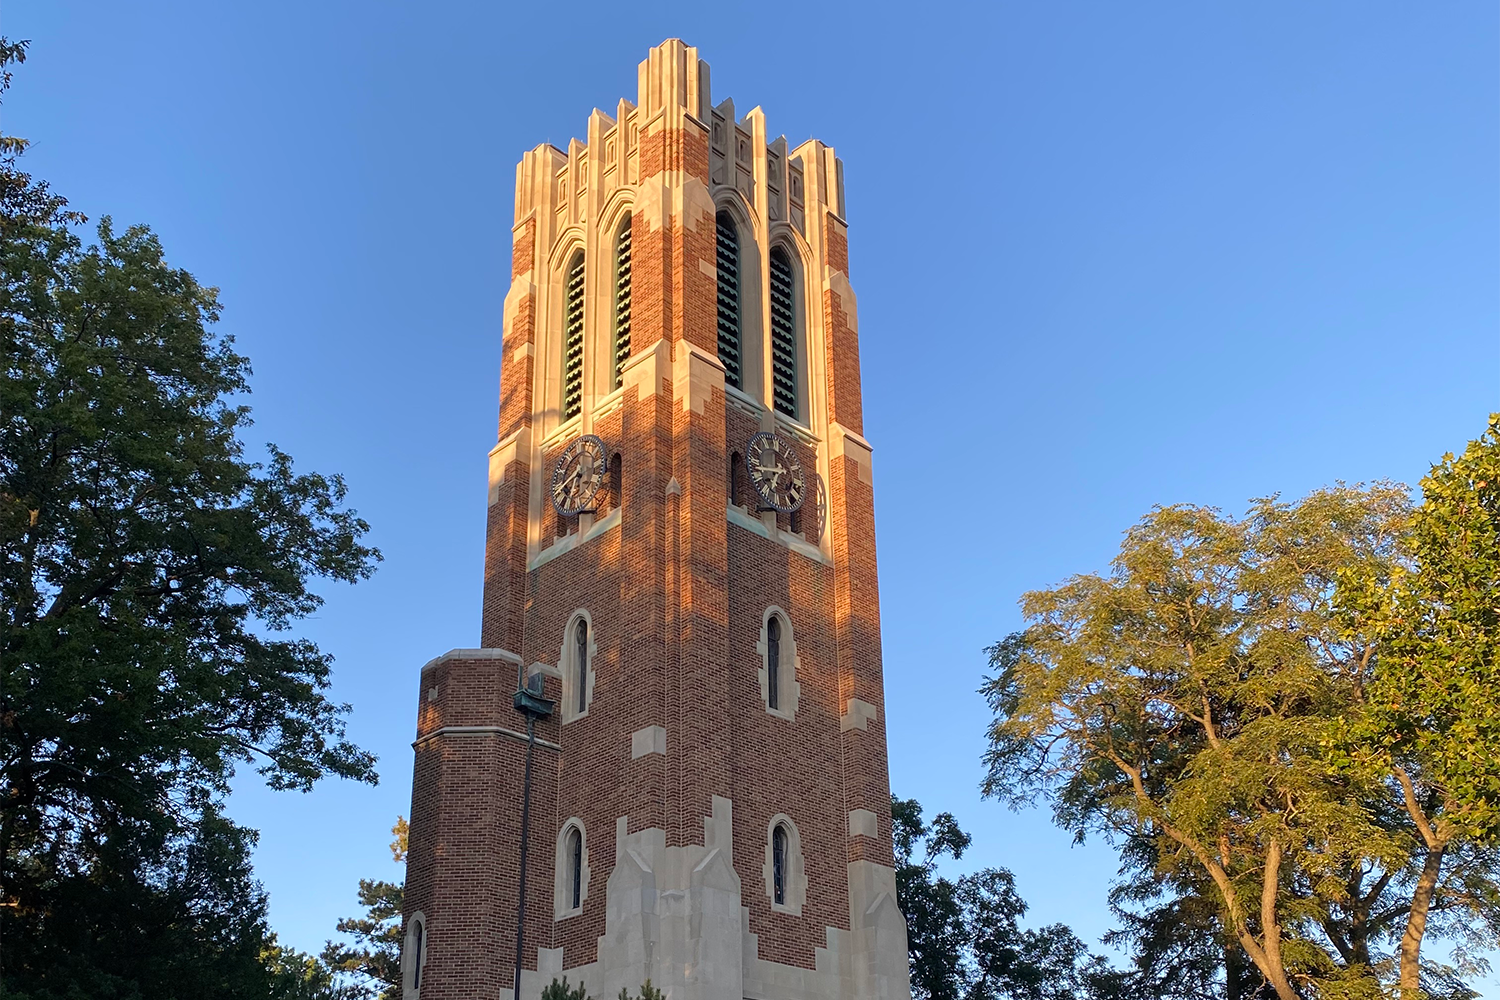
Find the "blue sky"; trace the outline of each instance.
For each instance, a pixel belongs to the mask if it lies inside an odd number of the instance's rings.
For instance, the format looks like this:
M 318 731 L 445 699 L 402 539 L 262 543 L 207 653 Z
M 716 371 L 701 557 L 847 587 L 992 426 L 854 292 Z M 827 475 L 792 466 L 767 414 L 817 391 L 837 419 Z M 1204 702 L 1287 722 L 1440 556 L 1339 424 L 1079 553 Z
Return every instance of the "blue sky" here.
M 1011 866 L 1038 922 L 1066 921 L 1090 941 L 1109 927 L 1103 898 L 1116 865 L 1107 848 L 1074 845 L 1040 813 L 1012 813 L 977 797 L 985 708 L 977 696 L 985 646 L 1017 626 L 1019 594 L 1107 564 L 1125 528 L 1155 503 L 1199 502 L 1238 512 L 1251 497 L 1385 477 L 1414 483 L 1438 456 L 1477 435 L 1500 400 L 1500 12 L 1493 3 L 1077 3 L 740 5 L 404 3 L 82 3 L 11 0 L 0 29 L 34 44 L 4 108 L 4 131 L 34 140 L 28 163 L 87 215 L 154 226 L 173 261 L 222 289 L 226 328 L 255 364 L 252 442 L 275 441 L 307 468 L 343 472 L 387 559 L 372 582 L 335 590 L 306 631 L 337 657 L 336 696 L 353 704 L 352 736 L 382 757 L 378 788 L 330 783 L 305 796 L 239 784 L 230 812 L 263 833 L 256 861 L 282 938 L 314 949 L 354 907 L 359 876 L 399 877 L 385 850 L 394 817 L 407 811 L 417 671 L 433 654 L 478 643 L 486 452 L 493 442 L 515 162 L 525 148 L 582 135 L 589 109 L 635 96 L 636 65 L 663 37 L 683 37 L 711 63 L 714 98 L 765 108 L 772 134 L 829 141 L 845 160 L 853 284 L 859 296 L 868 438 L 876 445 L 877 509 L 893 790 L 954 814 L 976 837 L 968 862 Z

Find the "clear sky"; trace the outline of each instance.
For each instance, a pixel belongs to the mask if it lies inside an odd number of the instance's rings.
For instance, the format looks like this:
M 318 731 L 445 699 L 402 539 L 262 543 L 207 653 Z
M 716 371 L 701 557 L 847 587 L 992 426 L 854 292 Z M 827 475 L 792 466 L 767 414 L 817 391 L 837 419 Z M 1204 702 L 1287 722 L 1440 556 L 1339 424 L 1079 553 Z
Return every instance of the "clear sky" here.
M 434 654 L 478 644 L 487 451 L 494 441 L 515 163 L 525 148 L 583 135 L 589 110 L 635 97 L 636 65 L 663 37 L 682 37 L 711 63 L 714 98 L 766 109 L 771 134 L 828 141 L 845 160 L 852 280 L 859 297 L 867 436 L 874 443 L 892 789 L 954 814 L 976 837 L 968 862 L 1011 866 L 1038 922 L 1066 921 L 1090 941 L 1105 930 L 1113 854 L 1093 844 L 1075 848 L 1043 812 L 1015 814 L 979 799 L 984 646 L 1017 627 L 1019 595 L 1107 565 L 1125 528 L 1155 503 L 1200 502 L 1239 512 L 1250 497 L 1387 477 L 1414 483 L 1444 451 L 1463 446 L 1500 402 L 1500 10 L 1493 2 L 1143 3 L 694 4 L 298 3 L 90 3 L 8 0 L 0 32 L 34 42 L 4 109 L 5 131 L 35 140 L 28 164 L 85 214 L 155 227 L 172 261 L 222 289 L 224 325 L 255 364 L 252 442 L 276 441 L 305 468 L 343 472 L 387 559 L 372 582 L 336 589 L 306 631 L 337 657 L 335 696 L 353 704 L 352 735 L 381 758 L 378 788 L 328 782 L 307 796 L 239 783 L 230 812 L 263 833 L 256 861 L 282 938 L 314 950 L 355 907 L 358 877 L 400 877 L 385 849 L 393 819 L 407 812 L 418 668 Z

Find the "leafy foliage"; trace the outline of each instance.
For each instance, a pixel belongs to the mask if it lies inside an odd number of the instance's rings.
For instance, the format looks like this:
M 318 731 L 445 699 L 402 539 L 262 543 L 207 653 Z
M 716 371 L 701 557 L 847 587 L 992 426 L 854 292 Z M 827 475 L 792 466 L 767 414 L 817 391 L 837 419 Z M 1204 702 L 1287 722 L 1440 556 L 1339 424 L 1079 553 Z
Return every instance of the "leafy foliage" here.
M 1416 994 L 1422 970 L 1418 951 L 1430 923 L 1472 945 L 1490 945 L 1500 934 L 1500 866 L 1494 849 L 1500 845 L 1500 591 L 1500 414 L 1490 416 L 1486 432 L 1457 457 L 1447 453 L 1422 481 L 1423 501 L 1414 513 L 1408 545 L 1410 557 L 1385 576 L 1356 567 L 1340 576 L 1339 605 L 1348 617 L 1373 619 L 1380 646 L 1366 713 L 1351 728 L 1347 745 L 1350 759 L 1390 776 L 1400 805 L 1414 830 L 1413 853 L 1422 866 L 1413 886 L 1400 953 L 1400 984 L 1403 994 Z
M 582 982 L 570 989 L 566 975 L 560 981 L 555 978 L 542 991 L 540 1000 L 591 1000 Z
M 7 992 L 37 996 L 249 996 L 249 978 L 295 979 L 312 989 L 302 958 L 276 949 L 264 926 L 264 897 L 251 879 L 247 858 L 253 833 L 233 827 L 216 809 L 236 766 L 252 762 L 272 787 L 306 789 L 327 773 L 374 782 L 373 758 L 343 738 L 346 709 L 327 700 L 331 658 L 289 629 L 322 603 L 310 586 L 320 577 L 352 582 L 369 576 L 380 553 L 360 542 L 368 526 L 346 507 L 340 478 L 294 472 L 291 458 L 272 446 L 264 463 L 247 461 L 239 435 L 248 425 L 248 363 L 214 327 L 219 317 L 218 293 L 167 262 L 160 241 L 143 225 L 118 232 L 106 217 L 87 246 L 72 228 L 85 220 L 17 166 L 26 141 L 6 136 L 0 143 L 0 332 L 5 368 L 0 384 L 0 855 L 5 949 L 0 954 L 0 980 Z M 0 42 L 0 64 L 24 59 L 25 43 Z
M 341 919 L 336 926 L 338 933 L 352 936 L 353 943 L 328 942 L 321 956 L 322 962 L 335 975 L 348 996 L 373 1000 L 399 1000 L 402 994 L 402 974 L 400 964 L 403 931 L 402 910 L 404 883 L 362 879 L 359 884 L 359 899 L 366 912 L 363 917 Z M 394 838 L 390 846 L 393 859 L 398 865 L 406 860 L 408 841 L 408 822 L 399 816 L 391 831 Z M 569 1000 L 564 997 L 551 999 L 544 989 L 543 1000 Z
M 1128 532 L 1109 576 L 1084 575 L 1022 599 L 1029 627 L 990 649 L 993 674 L 982 688 L 994 711 L 984 792 L 1015 804 L 1047 798 L 1058 822 L 1080 838 L 1099 831 L 1121 846 L 1126 877 L 1116 895 L 1143 976 L 1165 954 L 1179 953 L 1204 991 L 1219 983 L 1234 996 L 1266 985 L 1284 1000 L 1312 992 L 1327 997 L 1377 997 L 1393 975 L 1390 947 L 1404 932 L 1425 854 L 1395 776 L 1348 749 L 1375 687 L 1384 624 L 1376 608 L 1334 601 L 1339 580 L 1387 581 L 1401 574 L 1411 509 L 1404 487 L 1381 484 L 1323 489 L 1292 505 L 1273 497 L 1257 501 L 1243 520 L 1193 505 L 1156 508 Z M 1493 859 L 1474 857 L 1434 873 L 1449 905 L 1474 895 Z M 1424 986 L 1432 992 L 1464 997 L 1449 970 L 1427 966 Z M 1240 975 L 1232 948 L 1209 978 L 1213 951 L 1232 940 L 1255 973 Z M 1177 912 L 1189 917 L 1201 936 L 1193 943 L 1178 936 Z
M 1092 956 L 1066 925 L 1052 925 L 1035 930 L 1021 928 L 1020 921 L 1028 908 L 1015 889 L 1013 874 L 1003 868 L 990 868 L 952 880 L 937 873 L 940 858 L 960 859 L 971 842 L 950 813 L 940 813 L 930 824 L 924 823 L 919 802 L 892 798 L 898 902 L 907 920 L 912 996 L 925 1000 L 1064 1000 L 1087 997 L 1102 999 L 1121 996 L 1103 961 Z

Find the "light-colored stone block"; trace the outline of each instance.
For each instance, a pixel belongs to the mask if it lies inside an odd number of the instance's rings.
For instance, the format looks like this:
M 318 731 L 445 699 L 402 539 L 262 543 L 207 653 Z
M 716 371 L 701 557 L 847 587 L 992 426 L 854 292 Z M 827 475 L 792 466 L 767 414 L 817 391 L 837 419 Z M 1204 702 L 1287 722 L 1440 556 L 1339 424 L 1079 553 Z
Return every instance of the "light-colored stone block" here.
M 657 725 L 653 725 L 637 730 L 632 734 L 631 743 L 631 758 L 636 759 L 651 754 L 666 754 L 666 731 L 664 727 Z
M 841 731 L 849 731 L 855 729 L 866 730 L 869 722 L 878 718 L 878 709 L 873 705 L 858 698 L 850 698 L 845 713 L 841 718 Z

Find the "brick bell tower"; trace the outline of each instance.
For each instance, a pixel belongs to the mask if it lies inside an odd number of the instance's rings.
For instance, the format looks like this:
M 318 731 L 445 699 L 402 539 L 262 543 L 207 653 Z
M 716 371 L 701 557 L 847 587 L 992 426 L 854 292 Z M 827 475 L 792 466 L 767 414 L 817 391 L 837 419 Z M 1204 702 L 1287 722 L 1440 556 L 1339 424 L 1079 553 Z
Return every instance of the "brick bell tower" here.
M 693 48 L 669 39 L 640 63 L 638 101 L 589 116 L 586 141 L 531 149 L 517 167 L 512 281 L 505 302 L 499 438 L 490 455 L 482 649 L 450 650 L 421 669 L 402 963 L 407 1000 L 510 997 L 518 898 L 526 721 L 512 701 L 520 683 L 556 704 L 535 729 L 521 996 L 533 998 L 563 974 L 601 1000 L 649 980 L 674 1000 L 894 1000 L 909 997 L 906 926 L 895 899 L 873 516 L 871 446 L 863 439 L 856 306 L 849 280 L 842 164 L 823 142 L 770 139 L 759 107 L 738 118 L 732 100 L 711 104 L 708 67 Z

